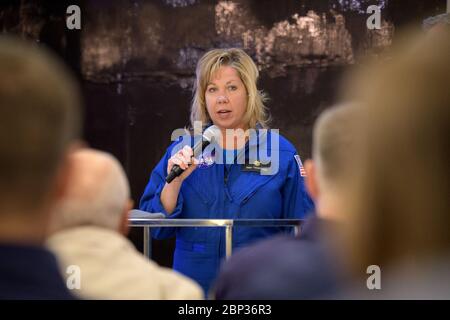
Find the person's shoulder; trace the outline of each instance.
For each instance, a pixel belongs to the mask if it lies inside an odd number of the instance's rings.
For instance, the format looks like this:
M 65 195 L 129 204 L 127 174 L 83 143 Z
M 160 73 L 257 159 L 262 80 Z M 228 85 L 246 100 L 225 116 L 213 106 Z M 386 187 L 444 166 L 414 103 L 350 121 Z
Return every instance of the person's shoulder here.
M 271 129 L 270 131 L 269 129 L 271 140 L 272 141 L 278 141 L 278 147 L 279 151 L 288 152 L 288 153 L 297 154 L 297 151 L 294 145 L 285 137 L 276 130 Z M 272 144 L 272 148 L 274 148 L 273 142 Z
M 280 150 L 288 152 L 295 154 L 297 154 L 297 151 L 295 146 L 285 137 L 280 134 L 279 136 L 280 146 Z
M 287 271 L 290 267 L 310 261 L 310 257 L 315 255 L 316 247 L 313 242 L 286 235 L 278 235 L 241 249 L 236 250 L 231 258 L 223 264 L 220 275 L 220 282 L 229 281 L 248 281 L 263 274 L 267 274 L 283 270 Z
M 285 235 L 277 235 L 259 242 L 250 246 L 237 250 L 229 260 L 228 263 L 228 267 L 233 269 L 239 266 L 238 270 L 241 269 L 241 264 L 249 267 L 257 265 L 261 267 L 261 266 L 269 264 L 273 261 L 273 255 L 280 256 L 284 255 L 285 248 L 295 246 L 299 243 L 299 240 L 291 236 Z

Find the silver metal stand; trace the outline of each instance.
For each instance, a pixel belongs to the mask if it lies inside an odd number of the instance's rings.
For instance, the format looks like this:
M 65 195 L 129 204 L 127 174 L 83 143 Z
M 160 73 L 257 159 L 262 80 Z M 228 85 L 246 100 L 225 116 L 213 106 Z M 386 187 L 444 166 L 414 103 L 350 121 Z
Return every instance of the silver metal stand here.
M 294 228 L 294 235 L 299 236 L 301 224 L 304 221 L 300 219 L 218 219 L 162 219 L 160 214 L 152 214 L 137 210 L 131 210 L 129 221 L 131 227 L 144 227 L 144 254 L 151 259 L 151 241 L 150 228 L 155 227 L 220 227 L 225 228 L 225 240 L 226 258 L 230 257 L 232 253 L 233 226 L 246 227 L 276 227 L 289 226 Z

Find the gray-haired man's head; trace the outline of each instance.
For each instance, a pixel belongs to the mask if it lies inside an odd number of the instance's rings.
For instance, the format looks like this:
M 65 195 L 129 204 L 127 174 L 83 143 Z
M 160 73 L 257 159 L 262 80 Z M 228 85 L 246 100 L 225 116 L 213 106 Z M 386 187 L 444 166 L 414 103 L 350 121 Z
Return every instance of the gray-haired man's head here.
M 69 186 L 64 196 L 55 211 L 52 227 L 53 230 L 58 230 L 81 226 L 94 226 L 101 227 L 126 233 L 126 215 L 131 206 L 129 198 L 129 185 L 125 173 L 120 164 L 114 157 L 107 153 L 89 149 L 83 149 L 73 153 L 70 159 L 73 171 Z

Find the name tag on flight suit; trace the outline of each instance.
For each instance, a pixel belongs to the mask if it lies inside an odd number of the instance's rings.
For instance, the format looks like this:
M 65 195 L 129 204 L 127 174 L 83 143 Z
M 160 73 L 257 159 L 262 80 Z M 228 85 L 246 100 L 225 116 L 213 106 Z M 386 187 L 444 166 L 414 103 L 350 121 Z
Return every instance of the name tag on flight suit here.
M 269 168 L 271 167 L 271 163 L 264 164 L 257 160 L 252 163 L 248 163 L 241 165 L 241 171 L 244 172 L 255 172 L 259 173 L 259 174 L 268 172 Z

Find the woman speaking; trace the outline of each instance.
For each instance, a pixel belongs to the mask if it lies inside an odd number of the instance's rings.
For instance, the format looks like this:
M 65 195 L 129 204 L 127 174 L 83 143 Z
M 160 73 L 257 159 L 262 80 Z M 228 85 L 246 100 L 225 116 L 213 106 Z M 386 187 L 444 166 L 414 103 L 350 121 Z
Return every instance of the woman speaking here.
M 199 60 L 196 70 L 196 79 L 190 119 L 193 129 L 199 121 L 204 128 L 214 125 L 220 130 L 216 148 L 199 162 L 193 158 L 192 144 L 186 143 L 190 138 L 174 142 L 154 169 L 140 202 L 140 209 L 149 212 L 162 212 L 169 218 L 208 219 L 275 219 L 304 218 L 314 207 L 305 191 L 302 174 L 301 162 L 294 146 L 279 134 L 267 129 L 267 113 L 264 104 L 264 95 L 257 88 L 258 69 L 250 57 L 241 49 L 216 49 L 208 52 Z M 207 293 L 212 282 L 215 278 L 225 253 L 225 241 L 223 228 L 165 228 L 152 228 L 152 236 L 158 239 L 168 238 L 176 235 L 176 246 L 174 256 L 174 269 L 196 280 Z M 283 228 L 261 228 L 235 227 L 233 234 L 233 250 L 278 232 Z M 175 164 L 185 171 L 169 183 L 165 181 Z M 262 148 L 271 156 L 269 163 L 258 158 Z M 258 133 L 253 136 L 249 132 Z

